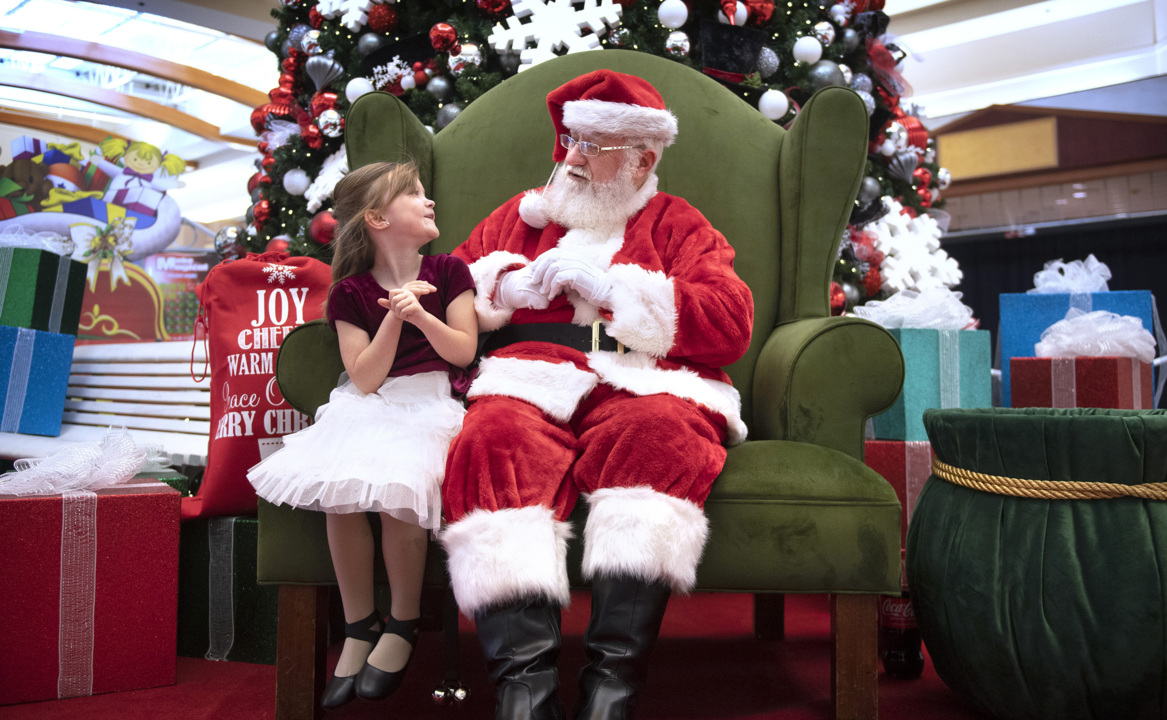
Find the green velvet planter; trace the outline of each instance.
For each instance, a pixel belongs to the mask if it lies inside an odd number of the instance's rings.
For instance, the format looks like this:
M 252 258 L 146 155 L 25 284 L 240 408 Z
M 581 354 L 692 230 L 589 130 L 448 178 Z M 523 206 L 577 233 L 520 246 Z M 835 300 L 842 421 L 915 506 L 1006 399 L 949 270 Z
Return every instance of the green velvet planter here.
M 920 630 L 939 677 L 990 715 L 1001 719 L 1162 718 L 1167 716 L 1167 502 L 1130 497 L 1086 500 L 1049 500 L 992 494 L 953 484 L 933 475 L 927 482 L 916 505 L 907 539 L 907 571 Z M 923 419 L 938 459 L 952 466 L 990 475 L 1035 480 L 1126 484 L 1162 483 L 1167 479 L 1167 411 L 1083 409 L 929 410 Z

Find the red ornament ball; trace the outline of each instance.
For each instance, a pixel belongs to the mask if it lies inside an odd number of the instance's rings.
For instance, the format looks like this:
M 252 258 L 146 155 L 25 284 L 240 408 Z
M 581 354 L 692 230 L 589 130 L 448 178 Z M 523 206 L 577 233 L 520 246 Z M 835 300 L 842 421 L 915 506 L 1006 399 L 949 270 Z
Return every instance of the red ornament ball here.
M 259 176 L 258 180 L 258 184 L 267 186 L 272 184 L 272 180 L 269 174 L 264 173 Z
M 925 167 L 917 167 L 912 174 L 918 187 L 925 188 L 930 186 L 932 178 L 931 172 Z
M 376 32 L 383 33 L 391 32 L 397 25 L 398 21 L 398 14 L 395 8 L 388 5 L 380 4 L 374 6 L 369 10 L 367 22 L 369 28 Z
M 875 297 L 880 291 L 882 287 L 882 279 L 877 268 L 873 264 L 863 278 L 863 284 L 867 297 Z
M 306 144 L 312 149 L 317 150 L 321 148 L 323 144 L 323 136 L 318 126 L 310 123 L 302 128 L 301 135 Z
M 904 206 L 900 213 L 910 218 L 914 219 L 918 217 L 918 213 L 913 207 L 909 206 Z M 902 201 L 902 198 L 898 199 Z
M 289 243 L 286 236 L 281 235 L 272 238 L 267 244 L 265 248 L 265 252 L 286 252 L 288 249 Z
M 457 42 L 457 34 L 453 26 L 447 23 L 437 23 L 431 29 L 429 33 L 430 40 L 434 49 L 440 52 L 445 52 L 450 50 Z
M 261 175 L 258 171 L 248 179 L 247 184 L 247 190 L 249 194 L 253 192 L 259 184 Z
M 830 287 L 830 293 L 829 297 L 831 310 L 831 315 L 841 315 L 845 309 L 846 305 L 846 296 L 840 284 L 836 282 L 832 281 Z
M 926 187 L 919 187 L 917 191 L 922 206 L 926 208 L 931 206 L 933 199 L 931 190 Z
M 257 144 L 257 149 L 262 153 L 266 154 L 268 151 L 269 143 L 265 141 L 259 141 Z
M 265 105 L 255 108 L 250 115 L 250 121 L 254 131 L 258 134 L 264 132 L 266 128 L 266 124 L 269 113 L 266 103 Z
M 336 109 L 338 100 L 337 94 L 329 90 L 324 92 L 317 92 L 312 98 L 310 102 L 310 112 L 313 117 L 317 117 L 325 110 Z
M 275 161 L 273 157 L 269 155 L 267 155 L 261 159 L 261 166 L 264 171 L 270 171 L 274 165 Z
M 508 12 L 511 8 L 511 4 L 510 0 L 476 0 L 477 7 L 488 14 L 496 16 L 500 16 Z
M 322 211 L 314 216 L 309 225 L 309 234 L 318 244 L 327 245 L 332 241 L 337 224 L 337 222 L 330 211 Z
M 267 222 L 271 216 L 271 205 L 267 199 L 261 199 L 253 206 L 253 217 L 258 226 Z
M 423 70 L 419 70 L 414 73 L 414 79 L 416 87 L 424 87 L 428 82 L 430 78 L 428 74 Z
M 315 29 L 319 29 L 324 21 L 324 18 L 315 6 L 309 10 L 308 17 L 310 26 Z

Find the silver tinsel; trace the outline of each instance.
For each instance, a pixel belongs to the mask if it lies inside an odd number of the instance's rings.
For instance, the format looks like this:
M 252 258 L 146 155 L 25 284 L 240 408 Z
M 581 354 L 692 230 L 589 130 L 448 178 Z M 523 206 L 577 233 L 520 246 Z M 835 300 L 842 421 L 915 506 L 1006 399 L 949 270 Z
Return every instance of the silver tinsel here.
M 780 60 L 776 52 L 768 46 L 763 46 L 758 58 L 758 69 L 763 79 L 769 78 L 777 72 L 780 68 Z

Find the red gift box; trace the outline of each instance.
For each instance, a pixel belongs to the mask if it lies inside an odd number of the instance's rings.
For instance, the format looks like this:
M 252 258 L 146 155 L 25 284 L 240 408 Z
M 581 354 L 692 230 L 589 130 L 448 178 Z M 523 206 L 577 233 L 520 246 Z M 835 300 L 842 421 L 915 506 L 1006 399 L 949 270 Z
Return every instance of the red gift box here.
M 169 685 L 175 683 L 177 595 L 180 493 L 164 483 L 134 483 L 89 493 L 20 497 L 0 494 L 0 629 L 4 650 L 0 655 L 0 705 Z
M 1150 409 L 1153 404 L 1152 364 L 1128 357 L 1011 357 L 1012 407 Z
M 930 443 L 925 441 L 867 440 L 865 446 L 865 464 L 882 476 L 894 487 L 901 505 L 901 548 L 905 545 L 907 528 L 915 504 L 925 482 L 931 473 L 931 461 L 933 454 Z

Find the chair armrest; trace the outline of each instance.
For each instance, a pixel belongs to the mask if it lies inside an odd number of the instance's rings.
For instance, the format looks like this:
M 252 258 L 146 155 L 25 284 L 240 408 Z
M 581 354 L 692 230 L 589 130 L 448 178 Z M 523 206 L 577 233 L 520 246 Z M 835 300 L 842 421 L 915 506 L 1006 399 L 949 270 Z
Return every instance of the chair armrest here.
M 874 323 L 854 317 L 805 318 L 782 324 L 773 330 L 763 348 L 756 366 L 753 388 L 754 421 L 751 427 L 751 438 L 759 439 L 795 440 L 833 448 L 859 459 L 863 458 L 865 419 L 891 406 L 900 392 L 904 377 L 904 362 L 897 343 L 885 329 Z

